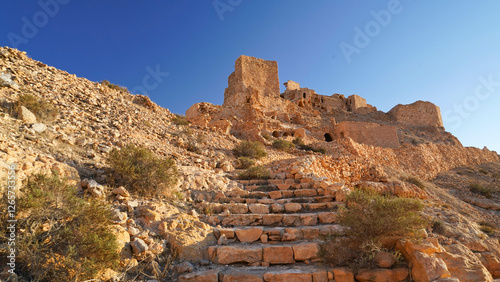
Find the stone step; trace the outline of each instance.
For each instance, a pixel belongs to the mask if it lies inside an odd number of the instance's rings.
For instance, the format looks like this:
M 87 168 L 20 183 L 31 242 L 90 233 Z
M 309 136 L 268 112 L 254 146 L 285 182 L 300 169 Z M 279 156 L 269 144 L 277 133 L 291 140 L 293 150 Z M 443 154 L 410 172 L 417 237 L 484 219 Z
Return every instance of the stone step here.
M 236 202 L 236 199 L 273 199 L 292 198 L 311 197 L 313 198 L 318 197 L 322 197 L 335 198 L 330 191 L 326 195 L 324 189 L 309 189 L 291 190 L 269 191 L 250 191 L 238 189 L 231 191 L 225 193 L 225 198 L 222 198 L 221 201 L 225 201 L 227 202 L 232 200 Z
M 320 262 L 319 254 L 320 248 L 320 242 L 296 242 L 292 243 L 283 243 L 276 245 L 257 243 L 249 244 L 242 244 L 218 246 L 212 246 L 208 247 L 208 255 L 210 260 L 214 263 L 224 265 L 237 264 L 246 264 L 254 266 L 266 266 L 278 264 L 293 264 L 297 262 Z
M 296 281 L 313 282 L 324 282 L 333 281 L 333 274 L 330 269 L 325 267 L 308 265 L 294 265 L 293 267 L 287 266 L 254 267 L 229 267 L 220 273 L 219 277 L 219 281 L 228 282 L 237 281 L 242 282 L 287 281 L 291 282 Z
M 245 227 L 221 228 L 214 228 L 214 233 L 219 242 L 227 244 L 238 242 L 244 243 L 259 242 L 265 244 L 275 244 L 281 242 L 287 242 L 305 240 L 322 240 L 327 237 L 335 235 L 337 236 L 345 234 L 343 228 L 337 224 L 327 224 L 325 225 L 297 227 L 269 227 L 265 226 Z
M 215 268 L 182 275 L 178 279 L 179 282 L 231 282 L 235 281 L 242 282 L 273 282 L 277 281 L 296 282 L 322 282 L 345 281 L 355 281 L 354 278 L 358 281 L 409 281 L 410 270 L 408 268 L 376 269 L 362 269 L 355 277 L 353 271 L 342 267 L 335 267 L 335 268 L 317 265 L 308 265 L 304 263 L 297 263 L 292 265 L 251 266 L 218 266 Z
M 262 199 L 255 202 L 250 201 L 245 203 L 214 203 L 210 205 L 212 212 L 218 214 L 223 214 L 228 212 L 232 214 L 263 213 L 261 214 L 270 213 L 289 213 L 306 212 L 331 211 L 346 204 L 343 202 L 314 202 L 314 198 L 310 198 L 311 202 L 296 201 L 297 199 L 292 198 L 288 199 L 273 200 L 269 199 Z
M 180 282 L 231 282 L 235 281 L 242 282 L 255 282 L 286 281 L 293 282 L 297 281 L 312 282 L 326 282 L 333 281 L 333 269 L 322 266 L 309 265 L 302 263 L 298 263 L 293 265 L 273 265 L 268 267 L 258 266 L 219 266 L 213 269 L 199 271 L 181 275 L 178 280 Z
M 241 185 L 243 186 L 245 190 L 252 191 L 268 191 L 289 190 L 313 189 L 318 189 L 323 188 L 319 185 L 321 184 L 301 183 L 287 183 L 275 184 L 272 183 L 268 184 L 255 184 Z
M 283 214 L 239 214 L 217 215 L 205 216 L 204 221 L 214 226 L 219 225 L 226 227 L 235 226 L 280 226 L 284 227 L 289 226 L 314 226 L 320 224 L 331 224 L 336 222 L 337 212 L 319 212 L 317 213 L 305 213 Z
M 273 181 L 270 179 L 258 179 L 244 180 L 236 179 L 235 181 L 240 184 L 243 185 L 266 185 L 271 183 Z

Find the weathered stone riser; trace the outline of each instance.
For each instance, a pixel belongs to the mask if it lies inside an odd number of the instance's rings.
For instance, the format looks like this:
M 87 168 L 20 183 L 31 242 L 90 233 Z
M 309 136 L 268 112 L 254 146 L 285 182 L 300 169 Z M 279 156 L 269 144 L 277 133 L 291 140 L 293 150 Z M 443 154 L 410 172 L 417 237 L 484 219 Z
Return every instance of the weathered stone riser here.
M 217 282 L 221 281 L 226 282 L 232 282 L 236 281 L 243 282 L 285 281 L 292 282 L 298 281 L 303 282 L 328 282 L 333 281 L 333 270 L 322 267 L 318 267 L 301 264 L 298 268 L 291 269 L 285 266 L 281 267 L 273 267 L 273 269 L 269 269 L 268 267 L 256 267 L 238 266 L 237 268 L 227 267 L 215 269 L 198 273 L 189 274 L 179 278 L 179 282 L 195 281 L 200 282 Z
M 336 222 L 337 214 L 336 212 L 323 212 L 319 213 L 312 213 L 290 214 L 242 214 L 222 216 L 223 215 L 207 216 L 206 221 L 214 225 L 220 225 L 225 227 L 240 226 L 271 226 L 275 227 L 302 226 L 312 226 L 320 224 L 331 224 Z
M 283 187 L 283 189 L 277 189 L 273 191 L 240 190 L 236 190 L 226 193 L 226 197 L 234 197 L 257 198 L 268 198 L 275 199 L 280 198 L 303 197 L 310 197 L 328 195 L 328 190 L 323 188 L 315 188 L 311 189 L 310 187 L 303 185 L 305 186 L 297 189 L 290 190 L 291 187 Z
M 270 267 L 264 266 L 259 267 L 237 266 L 237 268 L 231 267 L 222 267 L 215 269 L 185 275 L 179 278 L 178 282 L 232 282 L 236 281 L 241 282 L 314 282 L 355 281 L 354 276 L 359 281 L 409 281 L 409 269 L 405 268 L 362 270 L 355 276 L 349 271 L 344 268 L 331 268 L 307 265 L 301 263 L 292 268 L 287 266 L 274 266 Z
M 267 211 L 263 213 L 281 213 L 285 214 L 301 212 L 305 213 L 312 212 L 330 211 L 335 209 L 340 205 L 346 205 L 342 202 L 315 202 L 316 198 L 303 198 L 297 199 L 291 198 L 293 199 L 282 199 L 269 203 L 268 199 L 252 201 L 230 201 L 233 203 L 225 204 L 214 204 L 210 206 L 214 213 L 218 213 L 222 215 L 227 211 L 232 214 L 262 213 L 259 211 L 261 210 Z M 249 200 L 247 199 L 239 199 L 242 200 Z M 302 201 L 308 201 L 305 203 Z
M 337 224 L 328 224 L 330 225 L 325 225 L 302 227 L 237 227 L 216 229 L 214 233 L 218 240 L 227 244 L 240 243 L 250 243 L 257 242 L 273 244 L 273 243 L 298 241 L 305 240 L 318 240 L 322 241 L 331 236 L 342 236 L 344 232 L 343 228 Z
M 319 261 L 318 256 L 320 248 L 319 244 L 315 242 L 301 242 L 299 243 L 284 243 L 280 245 L 275 245 L 255 243 L 251 245 L 212 246 L 208 250 L 210 260 L 215 263 L 225 265 L 240 263 L 251 265 L 261 266 L 280 264 L 292 264 L 297 262 L 312 261 Z

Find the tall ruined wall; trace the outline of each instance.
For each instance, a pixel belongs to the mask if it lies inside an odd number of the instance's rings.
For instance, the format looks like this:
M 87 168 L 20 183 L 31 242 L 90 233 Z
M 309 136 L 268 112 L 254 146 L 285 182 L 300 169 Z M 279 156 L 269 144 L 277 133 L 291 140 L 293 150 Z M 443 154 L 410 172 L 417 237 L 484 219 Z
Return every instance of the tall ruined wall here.
M 389 111 L 388 114 L 394 117 L 396 121 L 410 125 L 417 126 L 424 126 L 443 127 L 443 123 L 441 115 L 440 108 L 434 104 L 430 102 L 424 101 L 417 101 L 411 104 L 407 105 L 399 104 Z
M 388 148 L 398 148 L 400 144 L 397 133 L 397 129 L 393 126 L 383 125 L 374 123 L 358 122 L 344 121 L 334 126 L 334 139 L 339 140 L 343 138 L 350 138 L 359 143 L 360 143 Z
M 279 98 L 280 90 L 278 72 L 278 66 L 276 61 L 270 61 L 242 55 L 235 61 L 235 71 L 228 77 L 228 87 L 225 89 L 223 106 L 238 106 L 248 101 L 253 92 L 260 97 L 270 97 Z
M 357 95 L 352 95 L 347 98 L 347 106 L 348 110 L 353 111 L 359 108 L 367 107 L 366 99 L 363 98 Z

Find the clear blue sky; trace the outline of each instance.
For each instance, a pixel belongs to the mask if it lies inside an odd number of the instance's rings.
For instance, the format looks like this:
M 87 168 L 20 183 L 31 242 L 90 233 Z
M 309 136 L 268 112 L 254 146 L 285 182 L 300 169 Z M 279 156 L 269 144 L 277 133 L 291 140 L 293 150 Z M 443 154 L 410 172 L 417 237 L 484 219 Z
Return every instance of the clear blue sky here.
M 500 2 L 495 0 L 475 1 L 454 0 L 432 1 L 367 1 L 351 0 L 339 1 L 323 0 L 313 1 L 283 0 L 279 1 L 247 0 L 156 0 L 142 1 L 120 0 L 64 0 L 19 1 L 5 0 L 0 11 L 0 44 L 27 51 L 32 58 L 94 81 L 106 80 L 140 91 L 146 87 L 152 100 L 176 113 L 182 113 L 194 103 L 203 101 L 222 104 L 224 89 L 237 57 L 242 54 L 278 61 L 280 81 L 294 80 L 325 95 L 336 93 L 361 95 L 380 110 L 387 111 L 399 103 L 410 103 L 416 100 L 429 100 L 441 107 L 446 129 L 454 134 L 466 145 L 500 150 L 500 26 L 498 22 Z M 155 79 L 149 73 L 159 72 Z

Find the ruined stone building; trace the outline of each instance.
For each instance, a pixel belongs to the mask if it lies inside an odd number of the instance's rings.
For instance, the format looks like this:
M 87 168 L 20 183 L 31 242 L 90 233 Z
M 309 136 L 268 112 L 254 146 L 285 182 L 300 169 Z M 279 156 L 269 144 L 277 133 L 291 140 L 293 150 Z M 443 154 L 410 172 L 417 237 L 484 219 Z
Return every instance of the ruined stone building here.
M 299 83 L 289 80 L 284 83 L 286 90 L 280 94 L 280 87 L 277 62 L 242 55 L 235 61 L 235 71 L 228 77 L 228 85 L 224 93 L 224 103 L 220 106 L 202 102 L 195 104 L 187 110 L 186 116 L 194 125 L 214 127 L 239 137 L 256 140 L 263 140 L 263 136 L 270 135 L 278 138 L 301 137 L 330 142 L 337 139 L 348 138 L 360 143 L 396 149 L 404 143 L 415 144 L 422 142 L 459 142 L 452 135 L 444 131 L 439 107 L 429 102 L 419 101 L 409 105 L 397 105 L 387 113 L 377 111 L 377 108 L 367 103 L 366 99 L 356 95 L 345 96 L 341 94 L 325 95 L 318 94 L 315 90 L 301 87 Z

